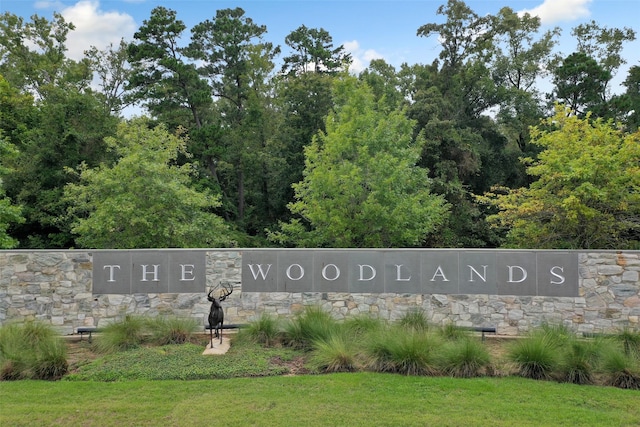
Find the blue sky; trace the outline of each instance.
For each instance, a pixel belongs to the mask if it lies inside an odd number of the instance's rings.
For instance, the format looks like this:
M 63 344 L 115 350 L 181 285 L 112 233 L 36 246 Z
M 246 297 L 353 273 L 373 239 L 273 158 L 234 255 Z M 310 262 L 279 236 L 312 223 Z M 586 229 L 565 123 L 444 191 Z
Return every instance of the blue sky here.
M 354 57 L 353 71 L 363 70 L 372 58 L 382 58 L 397 68 L 402 63 L 431 63 L 440 51 L 436 37 L 416 37 L 416 29 L 427 23 L 444 21 L 435 11 L 447 0 L 252 0 L 246 1 L 200 0 L 165 1 L 159 0 L 0 0 L 0 10 L 29 18 L 34 12 L 51 20 L 53 11 L 61 12 L 66 20 L 74 23 L 78 29 L 68 37 L 69 56 L 80 59 L 83 51 L 92 45 L 103 48 L 111 42 L 117 44 L 122 37 L 130 41 L 134 33 L 155 7 L 161 5 L 176 11 L 178 19 L 184 21 L 188 30 L 196 24 L 215 16 L 216 9 L 242 7 L 246 15 L 259 24 L 267 26 L 267 39 L 286 48 L 284 41 L 285 36 L 303 24 L 311 28 L 325 28 L 333 38 L 335 47 L 342 44 Z M 562 38 L 557 50 L 567 55 L 575 50 L 575 43 L 570 35 L 571 27 L 594 20 L 603 27 L 630 27 L 640 34 L 640 0 L 467 0 L 467 4 L 479 15 L 496 13 L 506 5 L 517 11 L 528 11 L 541 17 L 544 29 L 559 26 L 562 30 Z M 626 45 L 622 55 L 629 61 L 614 80 L 614 90 L 625 77 L 629 65 L 640 65 L 640 39 Z

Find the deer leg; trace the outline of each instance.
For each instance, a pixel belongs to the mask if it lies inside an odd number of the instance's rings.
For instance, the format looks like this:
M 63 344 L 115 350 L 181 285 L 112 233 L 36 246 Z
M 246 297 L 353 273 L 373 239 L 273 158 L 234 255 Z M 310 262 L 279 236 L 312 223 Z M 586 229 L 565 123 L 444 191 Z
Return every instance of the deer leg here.
M 223 321 L 221 321 L 220 324 L 220 344 L 222 344 L 222 335 L 223 325 Z
M 215 326 L 211 325 L 210 326 L 210 345 L 211 349 L 213 345 L 213 327 Z

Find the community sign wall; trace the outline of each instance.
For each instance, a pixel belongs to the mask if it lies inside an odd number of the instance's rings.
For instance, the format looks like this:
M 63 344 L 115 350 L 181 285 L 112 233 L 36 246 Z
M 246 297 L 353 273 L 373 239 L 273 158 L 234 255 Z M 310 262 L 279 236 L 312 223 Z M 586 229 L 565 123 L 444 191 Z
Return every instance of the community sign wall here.
M 461 326 L 489 326 L 497 328 L 498 333 L 511 335 L 522 334 L 544 322 L 567 325 L 578 333 L 610 333 L 624 327 L 640 328 L 640 251 L 581 251 L 394 249 L 385 250 L 327 249 L 220 249 L 153 250 L 31 251 L 0 251 L 0 324 L 15 321 L 41 320 L 54 326 L 62 333 L 71 334 L 80 326 L 102 326 L 128 315 L 193 317 L 204 324 L 209 308 L 206 293 L 224 283 L 234 285 L 234 292 L 224 303 L 227 323 L 246 323 L 266 312 L 284 317 L 293 315 L 308 305 L 320 305 L 337 318 L 366 314 L 388 320 L 400 319 L 408 310 L 422 309 L 434 324 L 452 323 Z

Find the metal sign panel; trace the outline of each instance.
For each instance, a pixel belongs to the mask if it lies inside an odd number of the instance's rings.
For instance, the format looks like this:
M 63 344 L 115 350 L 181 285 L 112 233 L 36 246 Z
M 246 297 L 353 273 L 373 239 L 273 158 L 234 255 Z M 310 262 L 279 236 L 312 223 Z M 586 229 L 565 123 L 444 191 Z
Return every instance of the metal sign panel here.
M 275 291 L 300 292 L 405 293 L 442 294 L 475 294 L 533 296 L 555 296 L 578 297 L 578 252 L 564 251 L 500 250 L 329 250 L 252 250 L 243 252 L 242 285 L 243 292 L 271 292 Z
M 156 250 L 115 250 L 113 251 L 97 251 L 93 253 L 93 294 L 100 294 L 170 293 L 197 293 L 205 291 L 206 277 L 206 251 Z

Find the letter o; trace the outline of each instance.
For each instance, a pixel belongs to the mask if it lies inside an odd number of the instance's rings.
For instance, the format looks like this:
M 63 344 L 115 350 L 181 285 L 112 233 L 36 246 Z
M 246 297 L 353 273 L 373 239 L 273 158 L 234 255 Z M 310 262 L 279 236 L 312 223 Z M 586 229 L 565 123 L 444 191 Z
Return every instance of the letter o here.
M 287 278 L 291 280 L 296 281 L 302 279 L 304 276 L 304 269 L 301 265 L 297 264 L 292 264 L 287 268 L 286 273 Z M 299 268 L 300 272 L 299 271 L 299 276 L 295 278 L 291 276 L 291 271 L 293 266 L 297 266 Z
M 322 268 L 322 277 L 326 280 L 330 281 L 334 281 L 338 279 L 340 275 L 340 269 L 334 264 L 328 264 Z M 327 277 L 327 269 L 332 266 L 335 270 L 335 277 L 331 278 Z

